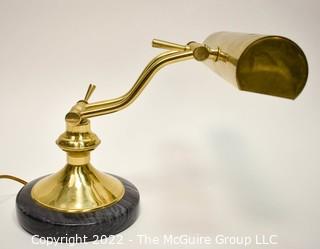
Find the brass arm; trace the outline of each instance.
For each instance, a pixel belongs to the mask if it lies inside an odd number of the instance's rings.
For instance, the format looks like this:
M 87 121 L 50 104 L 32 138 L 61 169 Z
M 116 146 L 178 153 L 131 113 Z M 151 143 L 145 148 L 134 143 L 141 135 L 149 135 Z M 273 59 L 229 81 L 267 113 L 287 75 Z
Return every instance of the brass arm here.
M 105 101 L 92 103 L 86 105 L 86 109 L 82 113 L 82 118 L 88 118 L 115 112 L 120 110 L 126 107 L 130 104 L 137 98 L 153 77 L 160 69 L 169 64 L 193 58 L 193 54 L 192 51 L 187 51 L 183 52 L 171 52 L 161 55 L 155 60 L 151 64 L 147 65 L 146 69 L 142 73 L 133 86 L 126 94 L 118 98 L 113 99 Z
M 152 45 L 155 47 L 164 48 L 172 51 L 165 52 L 155 57 L 145 68 L 131 89 L 125 94 L 117 98 L 91 103 L 87 102 L 95 87 L 94 85 L 90 85 L 84 100 L 80 100 L 70 111 L 66 116 L 66 122 L 76 125 L 89 118 L 116 112 L 123 109 L 132 103 L 141 93 L 153 77 L 160 69 L 169 64 L 191 59 L 193 58 L 199 61 L 207 60 L 210 57 L 217 58 L 218 54 L 218 50 L 212 50 L 204 45 L 195 42 L 191 42 L 186 46 L 154 39 Z

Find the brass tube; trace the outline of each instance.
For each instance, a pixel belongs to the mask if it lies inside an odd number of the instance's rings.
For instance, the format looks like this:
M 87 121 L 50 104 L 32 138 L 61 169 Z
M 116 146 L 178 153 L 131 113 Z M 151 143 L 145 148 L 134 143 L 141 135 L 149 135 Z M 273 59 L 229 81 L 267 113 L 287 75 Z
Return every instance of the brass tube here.
M 126 107 L 132 103 L 140 94 L 155 74 L 157 72 L 166 65 L 185 60 L 192 59 L 193 57 L 193 51 L 184 51 L 182 52 L 168 52 L 161 54 L 154 59 L 148 64 L 131 89 L 125 94 L 119 98 L 87 104 L 84 109 L 80 114 L 81 119 L 89 118 L 93 117 L 107 114 L 115 112 L 120 110 Z
M 129 96 L 130 91 L 127 92 L 127 93 L 119 97 L 108 100 L 99 101 L 87 104 L 86 107 L 87 109 L 100 108 L 107 105 L 115 104 L 115 103 L 123 101 L 123 99 L 124 99 Z M 147 65 L 143 71 L 144 72 L 154 64 L 156 60 L 157 60 L 161 57 L 175 53 L 176 52 L 168 51 L 170 52 L 165 52 L 160 54 L 151 60 Z M 143 73 L 142 73 L 136 82 L 138 82 L 141 77 Z
M 157 48 L 165 49 L 175 51 L 185 51 L 190 49 L 189 46 L 183 45 L 178 44 L 170 42 L 157 39 L 153 39 L 152 42 L 152 47 Z

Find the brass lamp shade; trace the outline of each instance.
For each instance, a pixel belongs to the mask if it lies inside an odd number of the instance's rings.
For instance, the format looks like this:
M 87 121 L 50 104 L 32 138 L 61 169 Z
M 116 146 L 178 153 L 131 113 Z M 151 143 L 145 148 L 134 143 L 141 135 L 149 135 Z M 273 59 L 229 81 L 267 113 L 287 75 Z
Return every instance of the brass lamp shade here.
M 204 41 L 204 44 L 211 48 L 218 48 L 221 57 L 214 61 L 206 60 L 205 62 L 209 67 L 223 78 L 235 85 L 241 90 L 287 98 L 294 99 L 298 96 L 303 89 L 306 83 L 308 74 L 308 67 L 306 58 L 300 47 L 292 41 L 284 37 L 278 36 L 269 36 L 256 34 L 252 34 L 229 32 L 219 32 L 211 35 Z

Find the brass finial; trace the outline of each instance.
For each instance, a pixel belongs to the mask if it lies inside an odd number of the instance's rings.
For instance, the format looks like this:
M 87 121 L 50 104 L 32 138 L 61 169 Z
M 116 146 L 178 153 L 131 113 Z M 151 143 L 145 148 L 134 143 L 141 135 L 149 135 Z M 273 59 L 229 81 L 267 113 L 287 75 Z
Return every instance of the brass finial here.
M 189 49 L 189 47 L 184 45 L 181 45 L 179 44 L 166 41 L 157 39 L 153 39 L 152 42 L 152 47 L 157 48 L 165 49 L 175 51 L 184 51 Z
M 86 102 L 88 102 L 89 99 L 96 88 L 97 87 L 93 84 L 90 84 L 87 90 L 84 100 Z

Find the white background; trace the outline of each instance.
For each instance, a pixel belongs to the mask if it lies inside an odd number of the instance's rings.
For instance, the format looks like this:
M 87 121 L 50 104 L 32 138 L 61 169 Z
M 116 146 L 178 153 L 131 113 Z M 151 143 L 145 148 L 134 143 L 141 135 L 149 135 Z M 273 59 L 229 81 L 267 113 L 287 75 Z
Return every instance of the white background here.
M 0 0 L 0 131 L 0 173 L 14 174 L 28 180 L 56 171 L 65 164 L 65 155 L 53 142 L 64 130 L 64 115 L 75 102 L 83 97 L 89 82 L 98 85 L 91 101 L 120 96 L 130 88 L 146 64 L 161 51 L 151 48 L 151 39 L 158 38 L 184 44 L 190 40 L 203 41 L 210 33 L 224 30 L 241 32 L 284 35 L 295 41 L 303 48 L 309 63 L 309 79 L 304 91 L 295 101 L 239 91 L 213 73 L 205 66 L 195 61 L 185 62 L 167 67 L 156 76 L 137 101 L 126 110 L 107 116 L 92 119 L 92 127 L 103 142 L 92 155 L 94 164 L 98 169 L 120 175 L 132 181 L 139 189 L 141 196 L 141 214 L 136 223 L 120 235 L 133 242 L 108 248 L 164 248 L 169 245 L 139 245 L 135 235 L 142 234 L 160 236 L 167 234 L 209 235 L 213 238 L 217 235 L 278 235 L 278 245 L 261 246 L 253 244 L 249 248 L 315 249 L 319 247 L 320 204 L 319 199 L 320 84 L 319 63 L 319 1 L 255 1 L 249 0 L 199 1 L 118 1 L 40 0 L 34 1 Z M 21 229 L 15 217 L 15 196 L 21 186 L 14 182 L 3 180 L 0 184 L 0 248 L 42 248 L 31 243 L 31 236 Z M 243 248 L 239 245 L 215 245 L 180 246 L 184 248 Z M 74 248 L 99 248 L 96 244 L 74 246 Z M 66 244 L 55 248 L 69 248 Z

